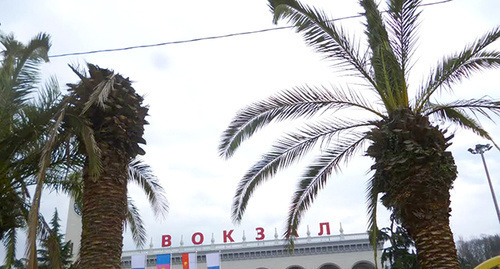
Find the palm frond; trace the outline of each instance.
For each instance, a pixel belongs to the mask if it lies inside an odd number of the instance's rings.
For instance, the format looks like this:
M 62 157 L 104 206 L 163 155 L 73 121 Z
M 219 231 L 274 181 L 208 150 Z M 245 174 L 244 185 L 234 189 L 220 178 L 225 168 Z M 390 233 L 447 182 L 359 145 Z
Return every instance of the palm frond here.
M 482 128 L 482 127 L 478 121 L 470 117 L 466 112 L 463 107 L 459 106 L 443 106 L 433 110 L 431 115 L 435 116 L 439 119 L 446 121 L 449 121 L 456 124 L 462 128 L 469 130 L 482 137 L 491 141 L 500 151 L 500 148 L 486 130 Z M 483 108 L 476 107 L 476 110 L 482 111 Z M 499 110 L 496 107 L 495 110 Z M 499 112 L 495 112 L 496 115 Z M 468 109 L 473 109 L 472 107 Z
M 390 19 L 388 22 L 390 29 L 394 37 L 391 41 L 394 52 L 400 64 L 402 71 L 406 75 L 409 70 L 409 60 L 413 54 L 416 41 L 416 34 L 419 24 L 418 19 L 421 13 L 418 9 L 421 3 L 421 0 L 390 0 L 389 5 L 388 14 Z
M 219 152 L 220 156 L 227 158 L 231 157 L 242 142 L 252 136 L 254 133 L 273 121 L 279 121 L 295 119 L 301 117 L 309 118 L 314 116 L 327 110 L 333 112 L 347 108 L 360 108 L 385 119 L 385 115 L 374 109 L 368 101 L 360 95 L 351 90 L 344 90 L 340 88 L 335 88 L 333 92 L 329 91 L 325 88 L 313 88 L 305 86 L 281 92 L 265 100 L 254 103 L 239 111 L 223 134 L 219 147 Z
M 167 200 L 165 196 L 165 192 L 163 188 L 159 183 L 158 179 L 153 173 L 151 167 L 139 159 L 137 158 L 128 164 L 128 168 L 129 180 L 137 183 L 142 189 L 145 193 L 153 209 L 154 214 L 158 217 L 165 218 L 169 208 Z
M 429 103 L 422 112 L 423 115 L 428 116 L 436 113 L 440 110 L 447 109 L 445 108 L 459 109 L 464 111 L 469 110 L 476 118 L 480 115 L 485 117 L 490 120 L 494 122 L 493 118 L 490 115 L 490 113 L 500 117 L 500 101 L 496 101 L 486 96 L 478 99 L 464 99 L 442 104 L 436 103 Z
M 40 34 L 26 46 L 15 39 L 13 35 L 4 36 L 0 34 L 0 42 L 5 48 L 2 52 L 3 59 L 0 68 L 0 113 L 3 129 L 10 130 L 15 123 L 15 119 L 30 98 L 40 79 L 39 65 L 42 60 L 47 60 L 47 51 L 50 46 L 49 35 Z
M 80 169 L 71 173 L 67 176 L 62 179 L 60 178 L 51 181 L 47 181 L 46 187 L 53 191 L 60 192 L 64 193 L 70 196 L 74 199 L 76 203 L 80 205 L 80 211 L 81 207 L 83 195 L 83 182 L 82 173 Z
M 48 111 L 56 106 L 60 100 L 62 95 L 59 88 L 59 84 L 57 79 L 55 76 L 51 76 L 45 83 L 45 84 L 40 90 L 37 98 L 34 100 L 33 105 L 40 111 Z
M 391 45 L 391 41 L 385 26 L 382 14 L 379 10 L 377 5 L 374 0 L 361 0 L 361 6 L 365 9 L 366 25 L 365 33 L 368 38 L 368 42 L 372 52 L 371 61 L 378 92 L 384 103 L 389 113 L 394 110 L 408 107 L 408 98 L 406 90 L 407 86 L 404 74 Z
M 359 42 L 354 42 L 344 31 L 341 27 L 336 26 L 330 18 L 323 12 L 307 5 L 304 5 L 295 0 L 269 0 L 269 6 L 274 15 L 273 23 L 277 23 L 281 19 L 286 19 L 290 22 L 295 25 L 297 32 L 302 33 L 305 39 L 306 43 L 315 49 L 327 59 L 331 60 L 341 69 L 357 75 L 365 80 L 376 89 L 377 86 L 367 69 L 368 62 L 366 58 L 360 55 L 359 50 Z
M 451 84 L 459 82 L 463 79 L 468 78 L 472 73 L 494 68 L 500 67 L 500 51 L 483 51 L 486 47 L 497 40 L 500 36 L 500 25 L 494 29 L 478 40 L 471 45 L 467 47 L 460 53 L 443 60 L 436 68 L 435 70 L 431 71 L 431 75 L 426 84 L 422 86 L 415 102 L 415 111 L 419 112 L 422 111 L 429 101 L 431 96 L 438 90 L 442 88 L 450 88 Z
M 28 234 L 26 250 L 28 261 L 28 268 L 36 268 L 37 258 L 36 244 L 38 219 L 41 196 L 44 180 L 45 180 L 46 172 L 49 167 L 52 150 L 55 146 L 55 143 L 59 127 L 60 127 L 65 115 L 65 110 L 63 109 L 58 114 L 55 122 L 49 131 L 47 142 L 43 146 L 41 156 L 39 163 L 39 169 L 36 176 L 36 186 L 31 207 L 30 209 L 28 223 Z
M 90 107 L 94 105 L 99 106 L 105 109 L 106 107 L 105 103 L 111 91 L 115 90 L 114 89 L 115 78 L 116 74 L 113 74 L 109 77 L 105 78 L 105 80 L 101 81 L 93 90 L 93 91 L 80 114 L 83 115 Z
M 33 85 L 38 83 L 40 78 L 39 65 L 42 61 L 49 62 L 48 53 L 51 46 L 50 35 L 44 33 L 40 33 L 32 39 L 22 50 L 20 50 L 17 56 L 18 59 L 16 65 L 13 75 L 13 79 L 19 81 L 19 88 L 28 89 L 34 88 Z
M 290 166 L 302 157 L 321 141 L 325 141 L 329 144 L 333 136 L 346 132 L 371 125 L 370 122 L 332 121 L 322 121 L 315 124 L 310 124 L 294 133 L 290 133 L 277 141 L 269 152 L 263 155 L 260 161 L 255 164 L 244 176 L 241 180 L 239 184 L 233 201 L 232 214 L 233 221 L 237 223 L 241 220 L 249 200 L 254 191 L 261 183 L 275 175 L 278 171 Z
M 138 249 L 139 248 L 143 248 L 147 241 L 147 237 L 146 230 L 138 209 L 135 205 L 133 200 L 128 196 L 128 209 L 126 217 L 126 221 L 124 223 L 125 226 L 128 225 L 130 226 L 130 230 L 132 234 L 133 239 Z
M 69 64 L 68 66 L 79 78 L 83 83 L 89 84 L 89 78 L 85 75 L 87 75 L 86 70 L 79 65 L 77 64 Z
M 93 129 L 92 129 L 88 120 L 78 115 L 67 113 L 65 120 L 68 125 L 73 129 L 74 134 L 78 135 L 80 139 L 83 143 L 85 154 L 88 159 L 88 166 L 89 172 L 94 178 L 98 176 L 101 172 L 103 168 L 101 162 L 101 151 L 96 142 Z M 69 102 L 69 100 L 65 98 L 65 102 Z
M 367 138 L 365 133 L 353 132 L 345 138 L 340 139 L 334 143 L 317 158 L 306 170 L 300 182 L 297 190 L 292 200 L 287 220 L 287 230 L 285 234 L 285 238 L 292 238 L 297 234 L 297 230 L 304 212 L 310 207 L 318 193 L 318 191 L 322 189 L 326 183 L 333 170 L 339 172 L 341 162 L 348 162 L 357 151 L 363 144 Z
M 6 249 L 4 260 L 4 265 L 6 268 L 10 268 L 14 263 L 16 259 L 16 253 L 17 233 L 16 229 L 11 229 L 7 232 L 7 236 L 3 240 L 4 245 Z
M 378 234 L 377 216 L 378 196 L 379 192 L 373 183 L 374 179 L 373 176 L 367 187 L 367 200 L 368 222 L 368 231 L 370 235 L 370 242 L 373 248 L 374 252 L 374 260 L 377 261 L 377 256 Z M 379 263 L 375 262 L 377 269 Z

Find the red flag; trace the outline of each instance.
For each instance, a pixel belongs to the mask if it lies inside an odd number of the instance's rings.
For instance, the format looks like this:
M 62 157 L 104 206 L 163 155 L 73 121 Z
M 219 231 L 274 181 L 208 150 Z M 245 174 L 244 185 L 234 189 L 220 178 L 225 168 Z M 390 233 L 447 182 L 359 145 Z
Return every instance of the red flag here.
M 197 257 L 196 253 L 183 253 L 182 256 L 182 263 L 183 269 L 197 269 Z
M 183 253 L 182 256 L 182 261 L 183 269 L 189 269 L 189 257 L 188 253 Z

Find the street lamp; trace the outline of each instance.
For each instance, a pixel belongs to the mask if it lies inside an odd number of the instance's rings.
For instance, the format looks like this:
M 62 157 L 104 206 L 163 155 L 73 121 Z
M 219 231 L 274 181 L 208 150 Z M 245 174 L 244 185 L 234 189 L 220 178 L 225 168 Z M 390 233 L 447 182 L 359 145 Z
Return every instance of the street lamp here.
M 490 189 L 495 207 L 497 215 L 499 221 L 500 223 L 500 211 L 497 202 L 493 187 L 491 181 L 490 177 L 485 160 L 484 156 L 484 152 L 485 152 L 491 149 L 493 147 L 489 144 L 484 145 L 478 144 L 477 144 L 475 148 L 476 149 L 469 148 L 468 151 L 473 154 L 480 154 L 482 159 Z

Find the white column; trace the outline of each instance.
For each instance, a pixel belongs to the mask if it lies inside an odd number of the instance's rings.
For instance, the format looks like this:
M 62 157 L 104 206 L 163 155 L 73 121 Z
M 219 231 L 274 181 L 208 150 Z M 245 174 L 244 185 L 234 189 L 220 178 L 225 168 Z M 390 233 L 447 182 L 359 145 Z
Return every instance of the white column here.
M 68 212 L 65 240 L 66 242 L 71 241 L 73 244 L 73 252 L 72 261 L 76 261 L 78 257 L 80 246 L 81 235 L 82 229 L 82 224 L 81 213 L 76 209 L 75 204 L 73 197 L 72 196 L 69 203 Z

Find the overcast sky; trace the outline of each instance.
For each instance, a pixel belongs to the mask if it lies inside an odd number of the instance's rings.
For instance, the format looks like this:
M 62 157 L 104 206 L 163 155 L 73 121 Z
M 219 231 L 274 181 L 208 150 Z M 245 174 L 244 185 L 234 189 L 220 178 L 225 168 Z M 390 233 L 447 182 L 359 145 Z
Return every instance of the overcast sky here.
M 284 125 L 267 129 L 243 145 L 231 160 L 223 160 L 218 157 L 217 147 L 221 134 L 237 111 L 246 105 L 284 89 L 306 84 L 326 86 L 350 82 L 305 45 L 300 35 L 288 29 L 152 48 L 53 58 L 43 67 L 44 77 L 56 75 L 63 90 L 66 83 L 79 81 L 66 65 L 91 63 L 114 70 L 131 79 L 136 90 L 144 96 L 150 110 L 145 136 L 147 142 L 145 160 L 154 170 L 166 192 L 171 208 L 166 220 L 159 221 L 152 214 L 144 195 L 134 185 L 130 189 L 131 195 L 140 207 L 150 237 L 155 247 L 160 247 L 161 234 L 172 235 L 174 246 L 178 246 L 182 234 L 186 245 L 190 245 L 191 234 L 202 231 L 207 245 L 213 232 L 217 243 L 222 243 L 222 230 L 235 229 L 233 237 L 239 243 L 244 229 L 249 241 L 256 237 L 255 227 L 264 227 L 267 238 L 273 238 L 275 228 L 282 234 L 290 200 L 304 163 L 285 171 L 259 188 L 250 203 L 240 226 L 233 225 L 230 216 L 232 198 L 239 179 L 270 145 Z M 3 0 L 0 15 L 1 31 L 14 34 L 24 43 L 39 32 L 48 32 L 52 37 L 51 55 L 177 41 L 271 28 L 275 27 L 266 0 L 121 1 L 69 0 L 14 1 Z M 434 64 L 444 56 L 460 50 L 477 37 L 499 24 L 500 2 L 496 0 L 455 0 L 451 2 L 424 8 L 417 51 L 410 86 L 414 89 L 426 78 Z M 456 134 L 451 150 L 458 166 L 459 174 L 452 191 L 451 227 L 456 238 L 499 233 L 500 229 L 480 156 L 468 154 L 467 149 L 485 141 L 468 132 L 451 128 Z M 308 224 L 313 235 L 319 233 L 319 222 L 330 222 L 332 233 L 338 234 L 340 221 L 346 233 L 365 232 L 367 225 L 365 191 L 371 160 L 360 155 L 339 173 L 333 175 L 304 219 L 299 233 L 304 235 Z M 472 98 L 486 95 L 500 99 L 499 70 L 473 76 L 470 80 L 454 87 L 454 95 L 442 94 L 442 98 Z M 304 2 L 323 8 L 333 18 L 355 15 L 361 12 L 356 0 L 312 0 Z M 58 208 L 64 227 L 68 208 L 67 198 L 46 192 L 41 203 L 46 218 L 50 218 L 54 209 Z M 492 149 L 486 156 L 494 187 L 500 193 L 500 153 Z M 342 20 L 343 25 L 360 40 L 365 41 L 359 19 Z M 484 120 L 484 127 L 499 141 L 500 128 Z M 381 209 L 378 220 L 383 225 L 388 225 L 388 213 Z M 128 233 L 124 241 L 124 250 L 135 249 Z M 4 250 L 0 249 L 0 257 L 3 262 Z M 493 47 L 500 48 L 499 41 Z

